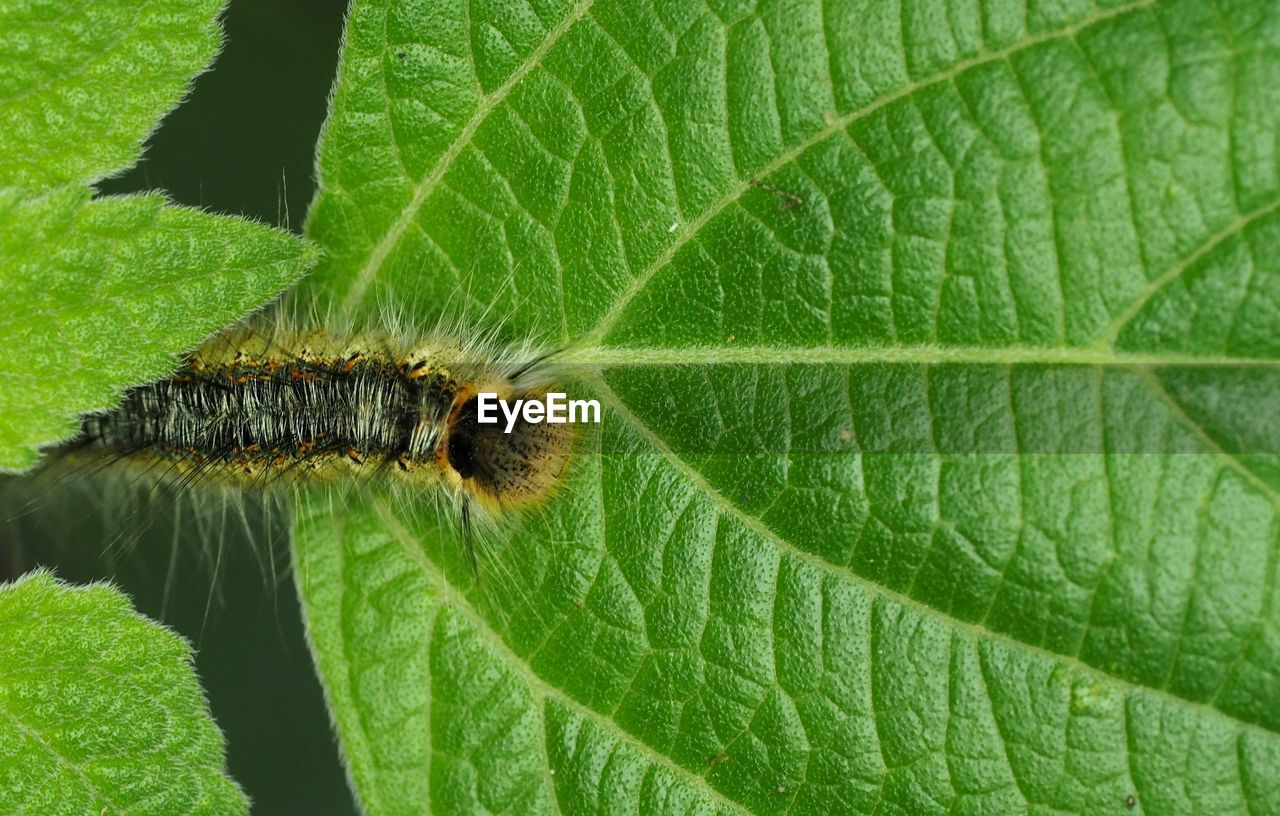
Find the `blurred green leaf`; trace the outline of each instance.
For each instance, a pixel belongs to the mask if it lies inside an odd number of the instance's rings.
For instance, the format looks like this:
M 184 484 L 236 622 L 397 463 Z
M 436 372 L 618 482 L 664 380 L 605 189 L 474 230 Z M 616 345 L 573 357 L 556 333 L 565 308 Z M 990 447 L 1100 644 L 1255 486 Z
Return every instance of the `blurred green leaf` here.
M 587 439 L 567 487 L 485 558 L 476 587 L 454 538 L 425 507 L 300 508 L 294 555 L 313 645 L 357 793 L 368 813 L 549 812 L 1266 812 L 1280 807 L 1280 609 L 1274 601 L 1280 532 L 1275 406 L 1280 395 L 1280 155 L 1280 10 L 1264 0 L 1030 4 L 722 3 L 552 2 L 529 5 L 354 0 L 319 163 L 321 187 L 307 229 L 327 254 L 298 297 L 367 318 L 391 300 L 428 327 L 459 288 L 517 332 L 568 345 L 566 370 L 607 404 L 604 429 Z
M 46 572 L 35 572 L 0 588 L 0 811 L 5 813 L 58 814 L 224 814 L 249 812 L 246 798 L 224 772 L 223 744 L 193 672 L 191 647 L 181 638 L 133 611 L 126 597 L 109 586 L 72 587 L 59 582 Z

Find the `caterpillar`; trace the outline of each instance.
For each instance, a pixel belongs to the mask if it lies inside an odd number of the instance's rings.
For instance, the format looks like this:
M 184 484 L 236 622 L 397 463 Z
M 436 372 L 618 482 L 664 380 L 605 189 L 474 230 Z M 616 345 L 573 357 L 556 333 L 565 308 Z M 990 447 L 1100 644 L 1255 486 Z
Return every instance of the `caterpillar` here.
M 575 426 L 524 420 L 485 424 L 479 415 L 480 394 L 495 395 L 501 400 L 536 399 L 558 385 L 549 354 L 527 345 L 502 348 L 488 337 L 468 339 L 440 330 L 421 338 L 388 329 L 354 333 L 273 329 L 259 324 L 245 324 L 222 333 L 187 356 L 172 376 L 128 390 L 116 409 L 87 417 L 69 455 L 114 464 L 123 460 L 180 487 L 208 480 L 245 489 L 292 482 L 386 479 L 415 488 L 444 489 L 457 506 L 473 569 L 472 526 L 476 511 L 487 520 L 539 503 L 561 483 L 574 447 Z

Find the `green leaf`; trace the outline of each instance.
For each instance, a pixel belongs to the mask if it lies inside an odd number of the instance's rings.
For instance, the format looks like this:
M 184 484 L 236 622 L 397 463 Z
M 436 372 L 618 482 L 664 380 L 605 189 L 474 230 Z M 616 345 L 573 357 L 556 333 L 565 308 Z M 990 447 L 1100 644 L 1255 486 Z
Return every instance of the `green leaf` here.
M 213 814 L 248 813 L 248 800 L 224 772 L 223 743 L 193 673 L 191 648 L 182 638 L 133 611 L 126 597 L 110 586 L 71 587 L 38 570 L 0 588 L 0 811 L 11 813 L 70 814 Z
M 357 793 L 368 813 L 543 812 L 1268 812 L 1280 808 L 1280 513 L 1280 441 L 1273 417 L 1280 394 L 1280 96 L 1280 9 L 1265 0 L 1014 4 L 684 3 L 549 2 L 526 5 L 354 0 L 319 162 L 321 187 L 307 229 L 327 255 L 298 298 L 369 316 L 391 300 L 428 327 L 459 287 L 516 331 L 560 344 L 573 387 L 603 399 L 604 429 L 587 437 L 566 488 L 484 556 L 478 586 L 430 500 L 403 508 L 380 499 L 337 513 L 323 501 L 300 508 L 294 555 L 313 646 Z
M 9 185 L 40 188 L 71 182 L 92 182 L 131 166 L 138 159 L 142 142 L 188 90 L 192 77 L 207 66 L 219 47 L 220 31 L 216 21 L 224 0 L 199 0 L 177 3 L 154 0 L 97 0 L 69 3 L 58 0 L 6 0 L 0 4 L 0 187 Z
M 176 353 L 193 347 L 209 334 L 234 321 L 295 279 L 315 256 L 293 236 L 246 221 L 168 205 L 160 194 L 91 200 L 87 188 L 63 187 L 37 195 L 13 189 L 0 190 L 0 286 L 7 304 L 0 316 L 0 418 L 0 469 L 21 470 L 38 460 L 37 447 L 64 439 L 77 432 L 77 413 L 111 407 L 125 386 L 164 376 L 177 365 Z

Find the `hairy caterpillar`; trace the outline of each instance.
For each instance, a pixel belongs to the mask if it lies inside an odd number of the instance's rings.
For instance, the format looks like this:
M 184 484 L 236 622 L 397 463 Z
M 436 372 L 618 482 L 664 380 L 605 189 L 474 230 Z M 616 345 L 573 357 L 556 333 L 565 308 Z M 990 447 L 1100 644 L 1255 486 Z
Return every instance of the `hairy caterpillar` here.
M 85 420 L 82 445 L 133 456 L 168 461 L 174 474 L 191 478 L 214 476 L 247 485 L 283 477 L 329 479 L 352 473 L 381 472 L 415 483 L 440 481 L 486 507 L 517 506 L 541 499 L 561 475 L 572 444 L 571 426 L 516 422 L 510 433 L 498 425 L 477 423 L 477 395 L 489 391 L 506 400 L 536 395 L 553 385 L 539 356 L 525 350 L 497 353 L 443 336 L 408 342 L 383 332 L 343 337 L 317 332 L 269 335 L 254 329 L 242 329 L 222 336 L 193 353 L 181 369 L 168 379 L 131 389 L 118 409 Z
M 262 320 L 228 329 L 188 355 L 173 376 L 130 389 L 115 409 L 85 418 L 80 437 L 67 448 L 65 458 L 78 468 L 129 470 L 183 494 L 194 484 L 213 483 L 239 493 L 267 492 L 277 484 L 392 482 L 413 494 L 427 490 L 455 509 L 474 570 L 473 529 L 478 518 L 486 528 L 513 511 L 539 504 L 561 482 L 576 440 L 574 425 L 524 422 L 483 424 L 477 418 L 478 394 L 489 393 L 508 400 L 540 397 L 558 384 L 550 356 L 528 345 L 501 346 L 489 335 L 463 339 L 463 332 L 438 329 L 426 335 L 383 329 L 359 332 L 275 328 Z

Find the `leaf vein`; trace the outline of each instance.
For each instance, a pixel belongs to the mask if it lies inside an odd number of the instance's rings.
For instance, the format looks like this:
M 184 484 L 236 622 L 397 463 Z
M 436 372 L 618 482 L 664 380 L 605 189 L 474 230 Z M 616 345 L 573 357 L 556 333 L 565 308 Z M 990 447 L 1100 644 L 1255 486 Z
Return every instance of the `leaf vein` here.
M 480 126 L 525 76 L 540 64 L 542 59 L 564 34 L 589 12 L 595 0 L 581 0 L 494 92 L 480 98 L 472 115 L 457 136 L 421 181 L 413 186 L 414 193 L 411 199 L 353 277 L 342 304 L 342 312 L 351 313 L 361 303 L 374 279 L 410 225 L 415 222 L 419 211 L 453 163 L 472 142 L 472 138 Z
M 1131 692 L 1173 701 L 1180 707 L 1198 710 L 1235 728 L 1275 738 L 1279 735 L 1265 726 L 1245 720 L 1207 704 L 1179 696 L 1165 689 L 1142 686 L 1121 676 L 1110 674 L 1075 657 L 1015 639 L 1001 632 L 953 616 L 857 574 L 847 567 L 835 564 L 800 548 L 777 533 L 757 518 L 740 509 L 716 489 L 693 467 L 667 445 L 665 441 L 627 408 L 625 404 L 602 379 L 591 381 L 602 398 L 608 401 L 616 414 L 626 422 L 720 511 L 734 518 L 763 539 L 796 558 L 816 566 L 823 571 L 860 587 L 878 597 L 915 611 L 919 614 L 939 619 L 948 626 L 967 633 L 975 639 L 996 643 L 1041 657 Z
M 833 118 L 832 122 L 785 151 L 751 177 L 740 180 L 722 197 L 690 223 L 647 268 L 634 277 L 619 299 L 602 316 L 586 337 L 587 342 L 600 343 L 624 313 L 628 304 L 646 287 L 657 272 L 671 262 L 678 251 L 707 224 L 750 189 L 755 178 L 767 177 L 826 139 L 884 108 L 936 83 L 948 81 L 974 67 L 1007 59 L 1012 55 L 1045 42 L 1072 37 L 1085 28 L 1137 9 L 1150 7 L 1156 0 L 1138 0 L 1109 10 L 1052 33 L 1032 36 L 996 52 L 960 61 L 947 70 L 908 83 L 894 92 L 882 96 L 858 110 Z
M 532 695 L 543 703 L 552 700 L 584 718 L 599 723 L 618 738 L 618 744 L 625 743 L 655 766 L 663 768 L 705 794 L 719 806 L 743 816 L 750 816 L 743 806 L 727 797 L 698 775 L 653 748 L 618 725 L 615 720 L 579 702 L 560 689 L 548 683 L 519 655 L 504 640 L 465 598 L 450 591 L 451 608 L 473 627 L 487 646 L 527 684 Z M 382 499 L 374 499 L 375 509 L 386 528 L 425 577 L 441 592 L 448 592 L 448 580 L 439 568 L 430 561 L 417 544 L 415 538 L 400 522 Z

